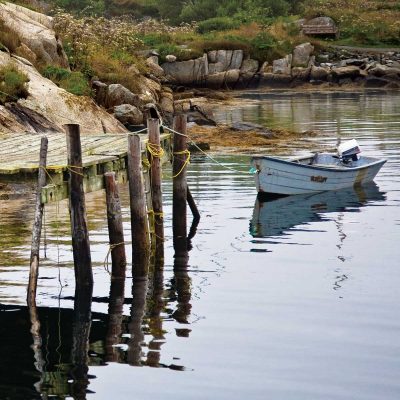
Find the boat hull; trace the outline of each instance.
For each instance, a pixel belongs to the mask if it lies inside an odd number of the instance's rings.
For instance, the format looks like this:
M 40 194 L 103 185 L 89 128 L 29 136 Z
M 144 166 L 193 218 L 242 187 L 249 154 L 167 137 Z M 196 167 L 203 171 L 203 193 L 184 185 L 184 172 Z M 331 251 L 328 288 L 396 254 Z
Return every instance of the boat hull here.
M 365 157 L 356 163 L 356 167 L 333 165 L 328 167 L 302 164 L 301 160 L 293 161 L 289 161 L 266 156 L 252 157 L 252 165 L 257 171 L 255 175 L 256 188 L 259 193 L 285 195 L 303 194 L 341 189 L 364 184 L 373 180 L 386 160 L 382 160 Z

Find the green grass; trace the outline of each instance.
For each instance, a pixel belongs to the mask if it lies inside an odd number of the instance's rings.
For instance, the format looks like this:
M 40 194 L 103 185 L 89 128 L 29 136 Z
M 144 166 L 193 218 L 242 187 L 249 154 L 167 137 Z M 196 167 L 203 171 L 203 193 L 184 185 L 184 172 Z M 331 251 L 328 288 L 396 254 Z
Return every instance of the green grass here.
M 13 65 L 9 64 L 0 68 L 0 104 L 4 104 L 7 102 L 11 102 L 16 101 L 20 98 L 26 98 L 28 95 L 26 84 L 29 80 L 28 76 Z

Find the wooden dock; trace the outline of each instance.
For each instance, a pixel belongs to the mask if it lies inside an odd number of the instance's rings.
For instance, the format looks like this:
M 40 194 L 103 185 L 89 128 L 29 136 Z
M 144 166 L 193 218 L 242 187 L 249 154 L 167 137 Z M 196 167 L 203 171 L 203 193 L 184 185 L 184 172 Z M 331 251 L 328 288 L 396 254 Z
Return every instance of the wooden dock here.
M 127 182 L 127 158 L 128 134 L 104 134 L 100 135 L 82 135 L 81 140 L 83 164 L 82 172 L 84 176 L 84 189 L 86 193 L 99 190 L 104 188 L 104 173 L 114 171 L 120 183 Z M 21 183 L 36 179 L 39 167 L 39 155 L 41 134 L 0 134 L 0 183 Z M 48 184 L 42 190 L 42 202 L 47 203 L 68 198 L 68 175 L 75 172 L 73 166 L 69 166 L 67 162 L 67 152 L 66 135 L 62 133 L 52 133 L 47 136 L 49 141 L 48 145 L 47 164 Z M 161 146 L 164 150 L 164 161 L 170 158 L 171 134 L 161 134 Z M 146 159 L 146 144 L 149 136 L 145 133 L 140 135 L 142 143 L 142 156 Z

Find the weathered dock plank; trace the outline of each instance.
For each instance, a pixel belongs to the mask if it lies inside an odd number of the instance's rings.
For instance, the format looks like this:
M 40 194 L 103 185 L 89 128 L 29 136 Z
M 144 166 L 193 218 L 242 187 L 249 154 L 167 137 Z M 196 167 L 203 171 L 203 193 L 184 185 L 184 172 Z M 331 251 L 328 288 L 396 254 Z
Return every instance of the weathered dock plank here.
M 82 162 L 83 168 L 80 172 L 84 174 L 84 191 L 89 192 L 104 189 L 104 173 L 114 171 L 118 180 L 122 182 L 127 182 L 127 151 L 128 145 L 127 134 L 106 134 L 102 135 L 81 135 L 82 153 Z M 22 182 L 36 177 L 38 172 L 41 134 L 25 134 L 0 135 L 0 182 Z M 52 201 L 58 201 L 68 197 L 68 174 L 78 172 L 67 163 L 67 153 L 66 136 L 62 133 L 48 134 L 49 141 L 47 159 L 48 185 L 42 190 L 42 201 L 46 203 Z M 170 157 L 170 134 L 161 134 L 161 143 L 166 155 L 164 161 Z M 141 134 L 143 155 L 147 156 L 145 150 L 148 139 L 147 134 Z

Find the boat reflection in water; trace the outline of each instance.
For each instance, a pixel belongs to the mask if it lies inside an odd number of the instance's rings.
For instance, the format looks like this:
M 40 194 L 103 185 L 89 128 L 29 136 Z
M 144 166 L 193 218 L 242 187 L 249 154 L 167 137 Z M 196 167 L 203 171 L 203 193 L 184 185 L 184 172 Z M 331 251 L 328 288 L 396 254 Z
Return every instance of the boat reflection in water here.
M 360 208 L 365 206 L 374 201 L 381 201 L 385 199 L 385 192 L 381 192 L 378 187 L 373 181 L 363 186 L 356 187 L 334 191 L 328 191 L 319 193 L 289 196 L 277 198 L 258 197 L 255 204 L 252 220 L 250 224 L 250 234 L 256 238 L 261 238 L 273 236 L 281 236 L 298 225 L 302 225 L 318 221 L 325 221 L 331 219 L 325 214 L 332 212 L 358 212 Z

